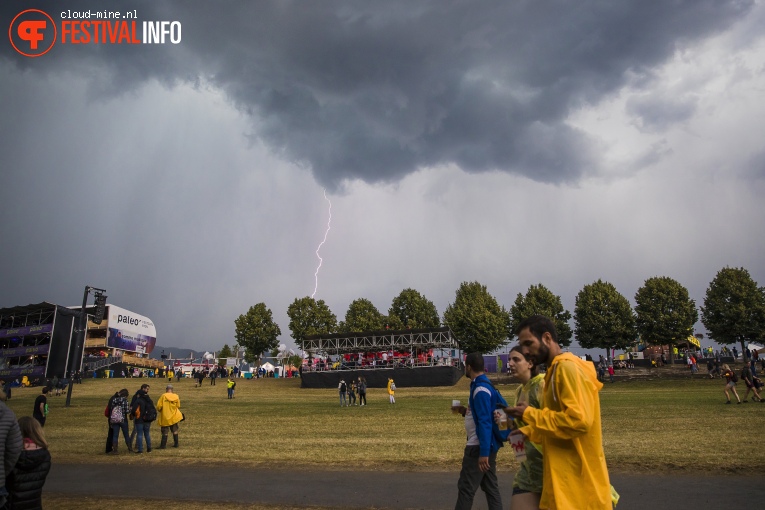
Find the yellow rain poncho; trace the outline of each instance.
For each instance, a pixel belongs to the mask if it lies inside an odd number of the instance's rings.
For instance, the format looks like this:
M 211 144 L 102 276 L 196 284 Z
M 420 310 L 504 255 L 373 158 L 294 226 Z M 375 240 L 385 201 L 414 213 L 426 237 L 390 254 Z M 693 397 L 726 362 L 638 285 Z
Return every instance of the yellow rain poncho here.
M 543 406 L 540 410 L 529 406 L 523 414 L 523 420 L 527 425 L 518 429 L 532 441 L 543 445 L 544 457 L 544 484 L 539 509 L 564 510 L 612 510 L 612 493 L 603 450 L 599 392 L 603 386 L 598 380 L 593 364 L 582 360 L 570 353 L 564 353 L 555 357 L 545 376 Z

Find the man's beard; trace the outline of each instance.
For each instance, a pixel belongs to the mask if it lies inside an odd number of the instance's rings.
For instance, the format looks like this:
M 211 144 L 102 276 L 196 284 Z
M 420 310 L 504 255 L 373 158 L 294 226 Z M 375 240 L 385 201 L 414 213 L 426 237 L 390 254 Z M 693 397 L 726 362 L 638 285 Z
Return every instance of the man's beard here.
M 537 353 L 531 357 L 533 361 L 535 366 L 539 366 L 547 363 L 549 356 L 550 352 L 547 346 L 540 342 L 539 348 Z

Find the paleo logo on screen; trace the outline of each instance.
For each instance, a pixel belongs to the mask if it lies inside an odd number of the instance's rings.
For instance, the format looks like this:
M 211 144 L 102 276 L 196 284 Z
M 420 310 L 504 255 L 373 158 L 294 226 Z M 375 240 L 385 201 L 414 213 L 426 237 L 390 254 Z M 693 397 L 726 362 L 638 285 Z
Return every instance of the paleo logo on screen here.
M 57 32 L 56 25 L 52 17 L 43 11 L 35 9 L 28 9 L 18 14 L 12 21 L 9 30 L 9 38 L 14 49 L 22 55 L 29 57 L 39 57 L 50 51 L 56 41 Z

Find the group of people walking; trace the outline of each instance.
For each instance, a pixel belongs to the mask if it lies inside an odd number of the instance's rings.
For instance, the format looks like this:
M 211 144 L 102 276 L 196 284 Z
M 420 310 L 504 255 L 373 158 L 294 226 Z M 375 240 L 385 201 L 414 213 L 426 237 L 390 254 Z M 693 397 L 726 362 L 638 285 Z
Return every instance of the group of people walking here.
M 724 391 L 726 398 L 726 404 L 731 404 L 730 392 L 735 396 L 738 404 L 744 403 L 748 403 L 748 397 L 751 391 L 753 401 L 758 402 L 765 403 L 760 394 L 760 390 L 763 386 L 762 380 L 757 376 L 752 361 L 745 361 L 740 377 L 726 364 L 722 364 L 722 375 L 726 380 Z M 747 389 L 742 401 L 737 392 L 736 387 L 739 380 L 743 381 Z
M 603 448 L 599 393 L 603 386 L 597 376 L 594 365 L 570 353 L 562 353 L 554 323 L 545 316 L 533 316 L 521 322 L 516 331 L 520 343 L 511 350 L 508 362 L 509 371 L 521 385 L 516 391 L 513 405 L 509 406 L 485 375 L 482 353 L 471 353 L 465 359 L 465 375 L 471 380 L 468 406 L 453 406 L 453 411 L 464 416 L 467 438 L 458 485 L 458 496 L 455 510 L 469 510 L 479 487 L 485 492 L 489 510 L 503 509 L 496 473 L 496 456 L 507 440 L 521 465 L 513 481 L 512 510 L 559 508 L 581 508 L 611 510 L 619 497 L 610 483 Z M 538 374 L 538 368 L 543 364 L 548 367 L 545 376 Z
M 172 384 L 167 385 L 165 391 L 159 398 L 155 404 L 149 395 L 150 384 L 142 384 L 128 404 L 129 393 L 127 389 L 123 389 L 115 393 L 109 400 L 104 412 L 109 424 L 109 431 L 106 442 L 106 453 L 119 454 L 119 436 L 121 431 L 129 453 L 144 454 L 144 439 L 147 453 L 152 451 L 151 426 L 156 420 L 160 427 L 161 435 L 161 441 L 159 449 L 165 449 L 171 432 L 173 436 L 173 447 L 179 447 L 179 423 L 185 419 L 180 409 L 180 398 L 175 392 Z M 129 420 L 134 422 L 132 433 L 129 430 Z

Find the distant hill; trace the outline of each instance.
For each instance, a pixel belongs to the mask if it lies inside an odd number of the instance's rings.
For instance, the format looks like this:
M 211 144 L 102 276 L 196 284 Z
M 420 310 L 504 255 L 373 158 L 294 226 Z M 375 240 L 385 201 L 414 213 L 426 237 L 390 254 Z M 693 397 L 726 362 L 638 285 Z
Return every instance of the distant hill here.
M 183 359 L 194 358 L 200 358 L 206 351 L 196 351 L 192 349 L 173 347 L 165 347 L 157 345 L 156 344 L 149 357 L 152 359 L 161 359 L 162 352 L 170 358 L 176 359 L 179 358 Z

